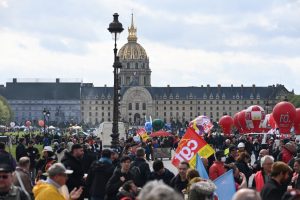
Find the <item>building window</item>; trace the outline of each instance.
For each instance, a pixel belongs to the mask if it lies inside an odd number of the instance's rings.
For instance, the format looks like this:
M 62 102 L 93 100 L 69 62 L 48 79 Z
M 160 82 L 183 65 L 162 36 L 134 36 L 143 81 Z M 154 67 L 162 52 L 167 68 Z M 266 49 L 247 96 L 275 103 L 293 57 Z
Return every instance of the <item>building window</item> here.
M 193 115 L 192 111 L 191 113 L 190 111 L 190 117 L 194 116 Z
M 135 106 L 135 110 L 139 110 L 139 103 L 136 103 Z
M 210 107 L 210 110 L 213 110 L 213 107 Z
M 219 107 L 217 105 L 216 110 L 219 110 Z
M 102 112 L 102 117 L 104 117 L 104 112 Z
M 178 106 L 177 108 L 176 106 L 176 110 L 179 110 Z
M 193 110 L 193 107 L 190 107 L 190 110 Z
M 98 110 L 98 107 L 95 107 L 95 110 Z
M 166 116 L 166 112 L 164 112 L 164 116 Z
M 135 63 L 135 69 L 138 69 L 138 63 Z
M 98 116 L 98 112 L 95 112 L 95 116 Z
M 173 110 L 173 107 L 171 105 L 170 110 Z
M 204 110 L 206 110 L 206 106 L 204 106 Z
M 146 103 L 143 103 L 142 108 L 143 106 L 143 110 L 146 110 Z
M 127 63 L 127 69 L 130 69 L 130 63 Z
M 166 110 L 166 107 L 164 107 L 164 110 Z
M 185 110 L 185 107 L 183 107 L 182 110 Z
M 108 107 L 108 112 L 110 109 L 110 107 Z
M 108 116 L 110 116 L 110 112 L 108 112 Z
M 89 112 L 89 116 L 92 116 L 92 112 Z
M 132 110 L 132 103 L 129 103 L 128 108 L 128 110 Z
M 104 107 L 102 107 L 102 110 L 104 110 Z

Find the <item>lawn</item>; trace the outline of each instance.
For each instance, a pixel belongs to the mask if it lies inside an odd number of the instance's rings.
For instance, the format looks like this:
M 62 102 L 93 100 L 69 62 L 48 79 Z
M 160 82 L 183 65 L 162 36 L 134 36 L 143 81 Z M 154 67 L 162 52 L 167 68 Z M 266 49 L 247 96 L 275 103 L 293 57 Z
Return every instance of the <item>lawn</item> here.
M 12 145 L 12 146 L 10 149 L 9 146 L 6 146 L 6 151 L 11 153 L 14 158 L 15 158 L 16 154 L 16 146 L 18 145 Z M 41 154 L 43 147 L 43 145 L 35 145 L 35 146 L 39 151 L 40 155 Z

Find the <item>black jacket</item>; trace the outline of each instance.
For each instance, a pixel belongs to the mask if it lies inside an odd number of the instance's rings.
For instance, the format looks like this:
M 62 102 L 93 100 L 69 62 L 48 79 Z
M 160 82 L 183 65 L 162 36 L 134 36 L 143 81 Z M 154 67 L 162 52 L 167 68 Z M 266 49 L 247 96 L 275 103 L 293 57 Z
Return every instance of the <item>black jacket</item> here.
M 163 180 L 164 183 L 170 185 L 171 179 L 175 176 L 172 172 L 165 168 L 165 172 L 161 175 L 160 175 L 155 172 L 151 172 L 148 178 L 148 180 Z
M 18 162 L 20 158 L 26 156 L 27 156 L 26 147 L 21 143 L 19 143 L 16 148 L 16 159 Z
M 119 189 L 125 182 L 129 180 L 133 180 L 133 176 L 130 171 L 127 173 L 125 173 L 121 172 L 121 169 L 116 169 L 113 174 L 111 178 L 109 180 L 106 186 L 106 199 L 109 200 L 115 200 L 117 199 L 116 194 L 118 193 Z M 123 176 L 125 179 L 125 181 L 123 182 L 119 179 Z
M 136 159 L 132 162 L 131 167 L 136 166 L 138 167 L 140 171 L 140 175 L 139 176 L 135 176 L 134 179 L 135 184 L 139 187 L 143 187 L 145 184 L 150 173 L 151 173 L 149 165 L 145 160 L 144 158 L 134 158 Z
M 177 192 L 182 193 L 182 190 L 187 188 L 188 182 L 188 180 L 182 181 L 181 180 L 180 175 L 179 174 L 174 177 L 172 179 L 170 183 L 170 186 L 176 190 Z
M 249 168 L 248 164 L 243 161 L 238 161 L 235 163 L 240 172 L 243 172 L 241 173 L 245 174 L 247 181 L 248 184 L 249 179 L 252 174 L 252 169 Z
M 68 152 L 67 151 L 61 161 L 67 169 L 73 170 L 73 173 L 69 175 L 68 174 L 68 179 L 66 184 L 69 190 L 70 191 L 71 191 L 76 187 L 78 188 L 85 185 L 84 182 L 83 178 L 84 174 L 84 170 L 83 169 L 81 160 L 79 160 L 74 157 Z
M 88 176 L 86 180 L 86 185 L 90 195 L 92 197 L 104 198 L 105 196 L 105 192 L 104 188 L 105 188 L 108 181 L 111 177 L 113 175 L 114 169 L 113 165 L 107 161 L 97 161 L 92 164 L 90 169 L 88 173 Z
M 286 190 L 285 190 L 286 188 L 282 185 L 278 183 L 278 182 L 271 178 L 264 186 L 260 194 L 261 194 L 262 200 L 281 200 L 281 199 L 284 194 Z

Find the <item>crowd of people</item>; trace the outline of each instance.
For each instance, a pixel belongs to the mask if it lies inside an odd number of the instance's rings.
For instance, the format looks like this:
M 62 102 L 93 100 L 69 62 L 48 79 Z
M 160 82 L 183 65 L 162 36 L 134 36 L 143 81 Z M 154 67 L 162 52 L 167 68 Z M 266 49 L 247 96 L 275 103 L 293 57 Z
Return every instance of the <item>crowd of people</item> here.
M 150 139 L 145 142 L 137 142 L 130 138 L 120 140 L 120 145 L 115 148 L 103 148 L 100 138 L 74 136 L 43 139 L 43 150 L 39 152 L 34 138 L 18 138 L 19 142 L 16 148 L 16 155 L 12 155 L 5 150 L 5 143 L 0 142 L 0 199 L 15 200 L 55 200 L 83 199 L 100 200 L 150 200 L 167 199 L 209 200 L 217 199 L 215 180 L 229 170 L 233 171 L 236 192 L 232 199 L 237 200 L 265 200 L 300 199 L 300 145 L 298 140 L 294 138 L 284 139 L 278 139 L 274 136 L 267 137 L 266 144 L 262 144 L 262 138 L 258 136 L 252 136 L 238 135 L 229 137 L 218 134 L 203 137 L 215 150 L 215 155 L 208 158 L 201 158 L 208 175 L 209 179 L 200 176 L 199 172 L 184 161 L 179 164 L 177 174 L 173 172 L 164 165 L 164 161 L 153 156 L 153 150 L 158 144 L 163 143 L 175 149 L 181 138 L 159 140 L 158 138 Z

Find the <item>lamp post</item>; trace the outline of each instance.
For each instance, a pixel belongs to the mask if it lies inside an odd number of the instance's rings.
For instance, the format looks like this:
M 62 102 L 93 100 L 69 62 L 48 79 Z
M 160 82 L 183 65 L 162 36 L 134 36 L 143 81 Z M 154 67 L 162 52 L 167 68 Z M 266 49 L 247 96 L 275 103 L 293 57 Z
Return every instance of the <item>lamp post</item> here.
M 44 136 L 46 133 L 46 122 L 49 121 L 50 113 L 48 109 L 47 111 L 45 107 L 43 111 L 44 121 Z M 46 119 L 47 116 L 47 121 Z M 49 127 L 49 124 L 48 125 Z
M 120 63 L 119 58 L 117 55 L 117 44 L 116 42 L 120 33 L 124 30 L 121 23 L 118 20 L 118 13 L 114 13 L 113 18 L 113 22 L 110 23 L 108 29 L 110 33 L 111 33 L 114 40 L 114 50 L 113 48 L 114 54 L 114 62 L 113 66 L 114 70 L 113 72 L 114 76 L 114 80 L 113 101 L 113 120 L 112 133 L 110 136 L 112 137 L 111 146 L 116 148 L 119 144 L 119 132 L 118 128 L 119 114 L 119 109 L 120 103 L 119 105 L 121 95 L 120 94 L 120 89 L 121 89 L 118 76 L 119 72 L 118 72 L 121 67 L 122 69 L 122 64 Z

